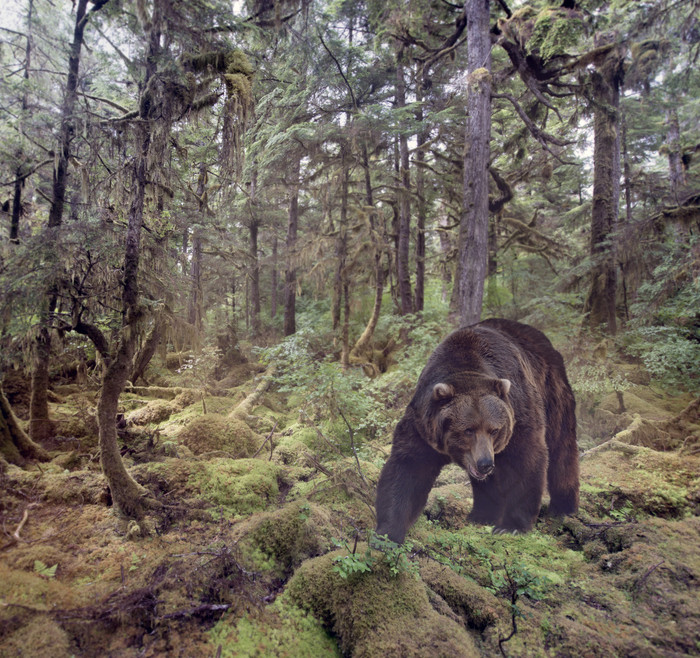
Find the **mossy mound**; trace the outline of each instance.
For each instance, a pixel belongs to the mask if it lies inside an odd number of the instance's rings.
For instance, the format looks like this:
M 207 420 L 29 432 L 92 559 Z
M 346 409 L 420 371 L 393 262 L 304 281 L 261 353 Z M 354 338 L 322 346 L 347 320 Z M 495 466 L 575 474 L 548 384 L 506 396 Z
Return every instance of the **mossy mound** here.
M 42 471 L 27 471 L 11 465 L 7 467 L 6 474 L 8 486 L 14 486 L 21 490 L 27 487 L 43 500 L 49 502 L 105 505 L 108 498 L 108 493 L 106 480 L 100 471 L 89 471 L 69 472 L 64 465 L 54 461 L 42 466 Z
M 135 425 L 143 425 L 159 423 L 168 419 L 174 411 L 172 403 L 161 400 L 152 400 L 145 405 L 135 410 L 128 414 L 127 419 L 128 423 Z
M 503 602 L 498 600 L 490 591 L 482 587 L 472 579 L 461 577 L 447 566 L 428 560 L 421 560 L 420 574 L 423 581 L 448 604 L 451 609 L 464 620 L 468 627 L 482 632 L 489 626 L 494 625 L 499 619 L 508 620 L 508 611 Z
M 585 456 L 582 463 L 581 484 L 583 509 L 594 516 L 610 516 L 623 519 L 643 515 L 651 515 L 669 518 L 680 517 L 690 513 L 697 513 L 700 500 L 700 457 L 669 452 L 660 452 L 647 448 L 612 442 L 609 449 L 597 451 Z
M 249 457 L 257 451 L 263 440 L 258 437 L 243 420 L 212 413 L 193 418 L 178 434 L 178 440 L 196 455 L 219 451 L 228 453 L 235 458 Z
M 468 523 L 467 517 L 472 507 L 472 501 L 471 492 L 469 486 L 451 485 L 446 485 L 432 489 L 430 493 L 424 512 L 428 519 L 448 529 L 455 529 L 464 527 Z
M 341 655 L 336 642 L 313 616 L 291 603 L 287 596 L 281 596 L 271 605 L 263 611 L 256 615 L 249 614 L 237 620 L 224 618 L 209 632 L 210 641 L 222 658 L 250 658 L 264 656 L 332 657 Z
M 279 499 L 280 491 L 280 481 L 284 481 L 283 471 L 278 465 L 257 459 L 245 459 L 233 460 L 222 458 L 217 458 L 201 463 L 199 468 L 191 476 L 190 483 L 199 489 L 203 498 L 221 509 L 226 516 L 244 517 L 264 510 Z
M 330 548 L 331 539 L 336 532 L 331 522 L 330 511 L 313 503 L 298 501 L 286 505 L 281 509 L 255 515 L 235 527 L 233 531 L 233 536 L 246 559 L 254 570 L 269 573 L 278 578 L 284 579 L 306 559 L 323 554 Z
M 309 611 L 339 638 L 342 650 L 355 657 L 396 656 L 479 656 L 473 640 L 461 624 L 435 611 L 431 605 L 426 588 L 422 582 L 410 574 L 402 573 L 393 577 L 386 563 L 376 565 L 370 573 L 355 573 L 344 580 L 334 569 L 334 558 L 344 556 L 346 551 L 337 551 L 321 557 L 306 561 L 295 573 L 285 589 L 294 604 Z M 365 547 L 358 547 L 361 554 Z
M 23 618 L 16 616 L 10 620 L 5 620 L 3 614 L 0 618 L 0 626 L 4 626 L 3 639 L 0 640 L 0 656 L 51 656 L 55 658 L 72 655 L 69 636 L 64 629 L 47 615 L 35 615 L 30 621 L 24 621 L 24 625 L 17 625 L 18 621 Z

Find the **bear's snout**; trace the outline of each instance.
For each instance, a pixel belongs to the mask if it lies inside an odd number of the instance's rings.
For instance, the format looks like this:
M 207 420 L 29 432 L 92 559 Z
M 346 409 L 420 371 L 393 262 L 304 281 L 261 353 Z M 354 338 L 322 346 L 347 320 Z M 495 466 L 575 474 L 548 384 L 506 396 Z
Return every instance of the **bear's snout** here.
M 494 462 L 492 458 L 488 457 L 483 457 L 478 459 L 476 464 L 477 470 L 480 475 L 486 476 L 490 474 L 494 469 Z

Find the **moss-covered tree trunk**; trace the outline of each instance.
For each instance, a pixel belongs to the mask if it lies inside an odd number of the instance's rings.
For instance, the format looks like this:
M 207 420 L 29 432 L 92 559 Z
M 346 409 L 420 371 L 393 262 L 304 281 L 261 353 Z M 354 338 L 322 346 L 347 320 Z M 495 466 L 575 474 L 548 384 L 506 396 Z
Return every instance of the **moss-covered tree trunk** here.
M 122 283 L 122 324 L 116 346 L 104 369 L 97 409 L 102 470 L 108 482 L 115 507 L 126 517 L 142 519 L 147 502 L 144 496 L 146 492 L 127 472 L 121 457 L 117 440 L 116 420 L 119 396 L 123 390 L 131 370 L 142 311 L 139 304 L 138 270 L 139 266 L 146 187 L 148 183 L 148 161 L 157 108 L 159 99 L 149 83 L 154 78 L 160 52 L 162 13 L 161 3 L 155 0 L 153 8 L 143 95 L 140 104 L 140 121 L 134 125 L 137 149 L 133 167 L 132 186 L 132 197 L 128 215 Z
M 366 144 L 362 144 L 362 158 L 365 182 L 365 204 L 370 209 L 369 221 L 370 239 L 374 253 L 375 291 L 375 297 L 372 312 L 365 328 L 350 352 L 349 357 L 351 361 L 361 361 L 370 344 L 380 316 L 384 289 L 384 267 L 382 263 L 383 251 L 382 247 L 383 241 L 379 239 L 376 214 L 374 210 L 374 201 L 368 153 Z
M 0 459 L 16 465 L 23 466 L 27 460 L 37 460 L 46 461 L 50 458 L 47 452 L 40 446 L 32 441 L 19 424 L 4 393 L 0 389 Z
M 468 74 L 467 81 L 467 124 L 465 134 L 462 211 L 460 220 L 458 272 L 455 283 L 458 287 L 459 316 L 462 326 L 480 321 L 487 267 L 488 245 L 488 207 L 491 118 L 491 46 L 489 20 L 490 0 L 466 0 L 464 8 L 467 20 Z
M 605 58 L 591 74 L 591 87 L 594 112 L 594 170 L 590 249 L 593 265 L 591 275 L 592 279 L 584 309 L 587 313 L 587 325 L 592 329 L 604 329 L 613 336 L 617 330 L 616 307 L 617 279 L 617 269 L 614 240 L 618 217 L 621 167 L 620 162 L 620 88 L 623 77 L 623 51 L 621 46 L 611 49 Z M 596 36 L 596 47 L 602 47 L 611 43 L 618 37 L 614 33 Z

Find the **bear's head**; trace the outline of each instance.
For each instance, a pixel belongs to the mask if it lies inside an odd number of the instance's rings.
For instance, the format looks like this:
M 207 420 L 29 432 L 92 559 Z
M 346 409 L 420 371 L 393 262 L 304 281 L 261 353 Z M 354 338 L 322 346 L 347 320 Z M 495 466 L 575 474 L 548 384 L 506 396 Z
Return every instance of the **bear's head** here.
M 494 456 L 505 449 L 512 435 L 514 424 L 513 410 L 508 397 L 511 386 L 510 380 L 493 378 L 475 373 L 465 373 L 434 384 L 423 416 L 426 438 L 435 450 L 448 456 L 477 480 L 482 480 L 489 476 L 495 467 Z

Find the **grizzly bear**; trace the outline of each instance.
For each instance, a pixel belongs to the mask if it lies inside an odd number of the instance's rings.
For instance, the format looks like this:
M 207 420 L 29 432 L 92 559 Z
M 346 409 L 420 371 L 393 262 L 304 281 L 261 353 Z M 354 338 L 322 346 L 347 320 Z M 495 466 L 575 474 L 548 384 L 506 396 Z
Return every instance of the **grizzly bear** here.
M 531 529 L 539 513 L 546 482 L 550 496 L 549 513 L 556 516 L 574 513 L 578 509 L 579 461 L 576 438 L 575 401 L 565 370 L 563 359 L 543 333 L 527 325 L 503 319 L 491 319 L 454 331 L 433 352 L 419 378 L 414 396 L 394 431 L 391 455 L 381 471 L 376 498 L 377 532 L 400 544 L 425 506 L 429 492 L 442 467 L 451 462 L 457 463 L 468 473 L 473 489 L 473 508 L 467 519 L 477 524 L 492 525 L 495 533 L 523 533 Z

